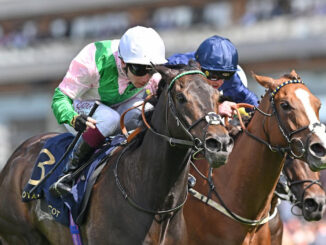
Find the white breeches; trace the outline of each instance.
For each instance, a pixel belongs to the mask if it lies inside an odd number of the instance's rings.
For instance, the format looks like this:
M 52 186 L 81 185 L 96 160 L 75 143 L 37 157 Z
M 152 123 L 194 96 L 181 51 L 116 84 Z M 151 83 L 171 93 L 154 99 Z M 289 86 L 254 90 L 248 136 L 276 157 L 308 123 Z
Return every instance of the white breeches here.
M 142 91 L 134 97 L 126 101 L 119 104 L 120 105 L 110 107 L 105 105 L 101 103 L 100 104 L 92 117 L 97 121 L 96 125 L 98 129 L 104 137 L 115 135 L 121 132 L 120 125 L 120 117 L 122 113 L 131 107 L 141 104 L 146 96 L 145 91 Z M 124 119 L 125 125 L 128 131 L 134 129 L 140 125 L 141 121 L 141 106 L 126 113 Z M 74 100 L 73 104 L 75 111 L 79 114 L 84 114 L 88 115 L 95 101 L 84 101 Z M 76 131 L 72 127 L 67 124 L 64 124 L 70 133 L 76 134 Z M 146 104 L 145 110 L 148 110 L 152 108 L 152 105 Z

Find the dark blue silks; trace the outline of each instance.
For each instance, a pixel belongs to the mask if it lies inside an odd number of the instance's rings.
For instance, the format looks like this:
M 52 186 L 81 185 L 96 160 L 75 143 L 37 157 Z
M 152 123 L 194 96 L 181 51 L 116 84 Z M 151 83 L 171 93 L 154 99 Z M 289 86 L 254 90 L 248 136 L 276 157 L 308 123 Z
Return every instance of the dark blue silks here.
M 44 198 L 47 204 L 47 212 L 51 214 L 55 220 L 69 227 L 69 209 L 74 220 L 76 220 L 81 210 L 84 195 L 89 179 L 94 171 L 99 165 L 102 159 L 110 153 L 114 147 L 120 144 L 125 138 L 122 136 L 117 137 L 110 143 L 111 147 L 109 148 L 100 150 L 94 154 L 98 155 L 94 160 L 80 175 L 74 186 L 72 188 L 72 194 L 64 197 L 63 199 L 54 197 L 48 192 L 49 187 L 56 181 L 62 172 L 67 161 L 68 155 L 61 163 L 48 179 L 47 179 L 36 189 L 32 195 L 29 194 L 30 189 L 34 187 L 55 165 L 57 160 L 58 162 L 74 138 L 72 134 L 68 133 L 64 133 L 49 139 L 45 144 L 38 157 L 36 162 L 30 179 L 23 190 L 22 195 L 22 200 L 26 202 L 37 199 Z
M 239 75 L 236 72 L 235 74 L 231 79 L 227 80 L 225 80 L 221 87 L 218 90 L 223 91 L 223 95 L 226 97 L 230 98 L 233 102 L 238 103 L 246 103 L 251 104 L 257 106 L 258 104 L 258 100 L 257 96 L 244 85 L 241 80 Z M 195 60 L 195 54 L 194 52 L 191 52 L 187 53 L 183 53 L 185 54 L 177 53 L 168 58 L 168 62 L 167 65 L 187 65 L 190 59 Z

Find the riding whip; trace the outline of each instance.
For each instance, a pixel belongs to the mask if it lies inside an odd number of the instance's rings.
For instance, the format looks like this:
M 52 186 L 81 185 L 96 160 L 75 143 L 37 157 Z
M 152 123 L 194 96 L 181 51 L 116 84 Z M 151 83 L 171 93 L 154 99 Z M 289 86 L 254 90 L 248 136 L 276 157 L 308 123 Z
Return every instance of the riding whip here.
M 61 163 L 68 154 L 73 148 L 76 144 L 83 132 L 81 131 L 79 131 L 63 155 L 60 159 L 55 165 L 47 174 L 39 183 L 32 188 L 31 189 L 29 192 L 31 195 L 35 190 L 35 189 L 43 183 L 55 170 Z M 101 104 L 97 101 L 96 100 L 88 115 L 88 117 L 92 117 L 97 108 L 97 107 Z

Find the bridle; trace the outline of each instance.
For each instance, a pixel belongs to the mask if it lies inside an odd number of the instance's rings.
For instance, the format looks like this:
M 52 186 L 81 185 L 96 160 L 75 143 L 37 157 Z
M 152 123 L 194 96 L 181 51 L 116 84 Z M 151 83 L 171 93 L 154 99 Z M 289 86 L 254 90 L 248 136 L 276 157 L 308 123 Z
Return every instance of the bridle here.
M 294 210 L 295 207 L 299 207 L 302 206 L 301 210 L 303 210 L 305 205 L 304 200 L 305 192 L 311 187 L 316 184 L 322 188 L 323 188 L 322 184 L 320 180 L 315 180 L 309 179 L 290 181 L 289 179 L 285 174 L 281 173 L 281 175 L 283 178 L 285 183 L 282 183 L 282 187 L 285 194 L 280 194 L 277 190 L 273 193 L 280 198 L 280 199 L 289 201 L 292 205 L 291 212 L 294 215 L 298 216 L 302 216 L 303 214 L 296 213 Z M 291 190 L 291 187 L 296 185 L 303 184 L 305 183 L 309 183 L 303 190 L 300 200 L 299 198 L 299 201 Z
M 191 71 L 186 71 L 179 74 L 171 80 L 167 91 L 168 95 L 168 102 L 166 105 L 166 111 L 165 109 L 166 117 L 166 127 L 168 123 L 168 112 L 170 112 L 175 120 L 177 124 L 177 126 L 181 128 L 190 139 L 190 140 L 177 139 L 169 136 L 164 135 L 158 132 L 150 126 L 146 119 L 144 111 L 144 105 L 143 110 L 142 117 L 143 115 L 143 121 L 149 130 L 153 133 L 163 138 L 169 142 L 171 146 L 182 145 L 189 147 L 193 147 L 195 151 L 196 150 L 203 149 L 206 147 L 204 138 L 205 139 L 207 134 L 207 130 L 210 125 L 223 125 L 222 117 L 214 112 L 209 112 L 197 120 L 191 125 L 187 127 L 185 125 L 178 115 L 175 104 L 173 100 L 171 95 L 171 91 L 176 80 L 183 76 L 193 74 L 200 74 L 206 77 L 206 76 L 202 71 L 198 70 L 189 70 Z M 191 134 L 190 130 L 197 126 L 201 121 L 206 121 L 207 124 L 204 131 L 204 135 L 203 139 L 198 139 L 200 138 L 195 137 Z
M 274 98 L 278 91 L 283 87 L 289 84 L 304 84 L 304 82 L 300 80 L 290 80 L 285 82 L 280 85 L 270 93 L 270 99 L 272 110 L 271 114 L 264 112 L 260 109 L 258 107 L 254 107 L 254 109 L 265 116 L 270 117 L 275 115 L 278 123 L 278 126 L 283 136 L 287 142 L 287 147 L 275 146 L 271 145 L 270 143 L 254 135 L 245 128 L 243 128 L 244 132 L 249 136 L 262 143 L 268 146 L 269 149 L 273 152 L 280 152 L 282 155 L 286 153 L 295 158 L 300 158 L 304 155 L 305 151 L 303 142 L 299 139 L 291 137 L 294 135 L 310 127 L 309 126 L 305 126 L 295 130 L 291 132 L 287 132 L 284 127 L 281 120 L 275 104 Z M 296 154 L 293 149 L 293 145 L 298 142 L 300 148 L 299 154 Z M 314 125 L 312 130 L 316 127 L 321 125 Z M 238 119 L 241 120 L 241 117 Z
M 309 188 L 315 184 L 319 185 L 322 189 L 322 183 L 318 180 L 312 180 L 306 179 L 308 180 L 301 180 L 290 182 L 288 184 L 290 188 L 294 185 L 306 183 L 310 183 L 304 189 L 300 200 L 293 199 L 292 205 L 293 203 L 293 205 L 291 209 L 292 214 L 296 215 L 297 216 L 301 216 L 304 214 L 298 214 L 294 212 L 294 207 L 302 205 L 302 211 L 305 207 L 305 204 L 304 199 L 305 193 Z
M 146 126 L 151 132 L 168 141 L 171 147 L 175 147 L 177 145 L 182 145 L 188 147 L 188 151 L 185 158 L 183 165 L 186 165 L 191 155 L 191 150 L 202 150 L 203 142 L 198 138 L 193 136 L 189 131 L 202 121 L 207 121 L 206 129 L 207 131 L 208 125 L 218 125 L 223 123 L 221 117 L 217 114 L 213 112 L 209 112 L 205 115 L 194 122 L 191 126 L 187 127 L 184 124 L 180 119 L 177 113 L 175 105 L 171 96 L 171 90 L 176 80 L 183 76 L 187 75 L 196 74 L 200 74 L 206 77 L 204 73 L 198 70 L 192 70 L 190 71 L 186 71 L 181 73 L 172 79 L 167 90 L 168 96 L 168 102 L 166 108 L 166 116 L 169 109 L 177 123 L 190 138 L 190 140 L 179 139 L 175 138 L 159 133 L 150 126 L 146 119 L 145 114 L 145 104 L 150 98 L 148 97 L 143 104 L 142 109 L 142 119 Z M 167 210 L 154 210 L 145 208 L 141 206 L 128 195 L 127 192 L 121 183 L 118 176 L 118 165 L 124 153 L 132 146 L 132 142 L 121 151 L 115 162 L 114 175 L 117 186 L 123 196 L 128 202 L 132 206 L 138 210 L 152 215 L 162 215 L 175 212 L 182 208 L 185 203 L 187 199 L 188 191 L 186 194 L 183 201 L 175 207 Z M 168 120 L 166 118 L 166 125 Z M 205 132 L 204 136 L 206 136 L 206 131 Z

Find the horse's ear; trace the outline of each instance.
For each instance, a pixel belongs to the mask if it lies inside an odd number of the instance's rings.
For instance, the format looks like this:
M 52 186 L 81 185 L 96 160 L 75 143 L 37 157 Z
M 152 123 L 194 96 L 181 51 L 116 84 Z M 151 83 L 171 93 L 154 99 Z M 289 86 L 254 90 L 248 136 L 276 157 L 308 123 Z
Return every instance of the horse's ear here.
M 200 63 L 192 59 L 190 59 L 188 63 L 189 66 L 196 69 L 200 70 L 201 68 L 200 64 L 198 64 Z
M 274 83 L 274 79 L 270 77 L 265 76 L 261 76 L 256 74 L 252 71 L 251 70 L 251 74 L 254 79 L 261 85 L 266 88 L 268 88 L 274 90 L 276 88 L 276 84 Z
M 173 69 L 171 69 L 163 65 L 159 65 L 161 66 L 156 66 L 155 68 L 157 72 L 159 72 L 162 76 L 162 77 L 165 81 L 169 81 L 173 79 L 172 78 L 176 76 L 177 74 L 178 76 L 178 71 Z
M 300 76 L 298 75 L 294 69 L 293 69 L 290 74 L 290 75 L 296 79 L 300 79 Z

